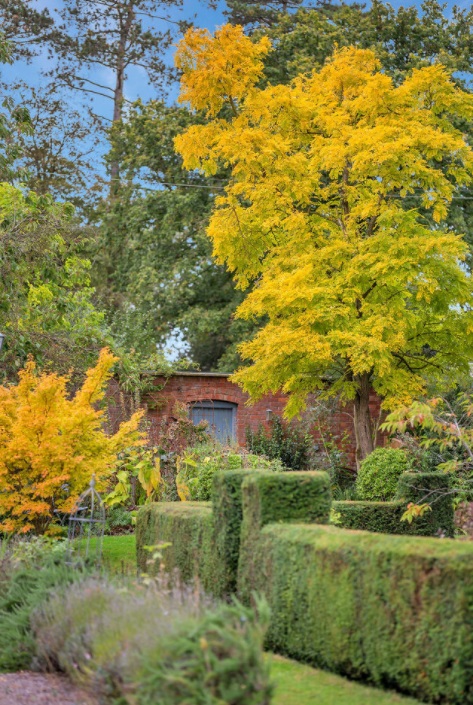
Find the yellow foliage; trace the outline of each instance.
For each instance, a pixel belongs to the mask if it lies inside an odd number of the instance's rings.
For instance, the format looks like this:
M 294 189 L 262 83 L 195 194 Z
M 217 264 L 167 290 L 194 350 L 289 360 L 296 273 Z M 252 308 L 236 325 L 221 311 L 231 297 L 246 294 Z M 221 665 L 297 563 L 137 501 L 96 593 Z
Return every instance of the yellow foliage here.
M 176 485 L 179 498 L 182 502 L 185 502 L 190 500 L 191 496 L 190 490 L 186 484 L 182 482 L 177 482 Z
M 268 45 L 252 45 L 239 27 L 224 27 L 213 36 L 195 29 L 186 35 L 178 50 L 178 65 L 184 69 L 181 97 L 198 109 L 205 107 L 213 118 L 206 126 L 194 126 L 174 141 L 187 167 L 213 173 L 220 163 L 231 167 L 232 176 L 224 194 L 218 199 L 208 228 L 217 261 L 227 265 L 242 288 L 256 282 L 237 314 L 243 318 L 266 316 L 268 322 L 241 350 L 254 364 L 239 370 L 233 378 L 254 398 L 281 388 L 291 395 L 287 414 L 300 412 L 307 394 L 320 387 L 353 400 L 365 379 L 390 403 L 406 403 L 422 391 L 426 378 L 466 371 L 473 354 L 472 280 L 462 263 L 468 250 L 463 237 L 442 225 L 454 192 L 473 179 L 473 153 L 456 124 L 473 119 L 473 97 L 456 86 L 443 66 L 435 65 L 416 70 L 398 87 L 383 73 L 374 52 L 350 47 L 337 51 L 321 70 L 295 79 L 291 85 L 258 87 L 262 59 Z
M 216 115 L 225 101 L 229 102 L 235 110 L 240 99 L 246 96 L 263 73 L 263 64 L 261 60 L 270 49 L 270 40 L 264 36 L 258 43 L 252 42 L 250 38 L 245 36 L 241 26 L 224 25 L 213 36 L 205 29 L 190 28 L 179 45 L 175 57 L 175 64 L 182 72 L 180 102 L 189 101 L 196 109 L 206 109 L 209 115 Z
M 143 435 L 138 429 L 142 412 L 135 413 L 129 421 L 122 424 L 115 435 L 107 436 L 103 429 L 104 411 L 95 406 L 104 399 L 106 381 L 110 378 L 112 365 L 118 359 L 106 348 L 100 354 L 97 365 L 87 373 L 85 382 L 71 399 L 67 392 L 67 377 L 50 374 L 37 374 L 34 361 L 30 361 L 20 373 L 18 386 L 0 387 L 0 532 L 54 532 L 55 511 L 69 513 L 80 495 L 95 474 L 98 489 L 104 489 L 106 480 L 115 467 L 118 452 L 129 447 L 143 444 Z

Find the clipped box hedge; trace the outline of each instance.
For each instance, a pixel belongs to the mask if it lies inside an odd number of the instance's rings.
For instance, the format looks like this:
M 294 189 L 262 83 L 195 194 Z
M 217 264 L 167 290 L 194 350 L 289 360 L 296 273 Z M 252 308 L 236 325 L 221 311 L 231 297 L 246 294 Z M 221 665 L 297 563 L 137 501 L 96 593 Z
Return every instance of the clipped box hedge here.
M 442 472 L 420 473 L 405 472 L 401 475 L 398 482 L 396 500 L 388 502 L 352 501 L 335 501 L 332 506 L 335 514 L 334 522 L 340 528 L 355 529 L 392 534 L 427 536 L 440 535 L 450 537 L 454 536 L 454 516 L 450 477 Z M 429 503 L 432 508 L 422 516 L 414 519 L 411 523 L 401 520 L 409 502 L 418 503 Z
M 242 500 L 242 484 L 245 479 L 255 472 L 243 470 L 235 470 L 218 473 L 214 476 L 212 492 L 212 502 L 214 521 L 214 537 L 215 547 L 220 565 L 218 593 L 222 595 L 234 593 L 236 591 L 237 573 L 240 549 L 240 538 L 243 513 Z
M 273 612 L 267 643 L 268 648 L 325 669 L 388 688 L 394 688 L 430 702 L 469 705 L 473 703 L 473 545 L 438 539 L 384 535 L 343 530 L 331 526 L 270 524 L 252 541 L 250 565 L 240 567 L 244 577 L 251 576 L 251 588 L 266 596 Z M 242 553 L 244 561 L 250 556 Z
M 473 545 L 465 542 L 344 530 L 327 525 L 331 503 L 329 478 L 325 473 L 301 472 L 275 474 L 262 472 L 236 471 L 216 475 L 212 506 L 204 503 L 160 503 L 143 507 L 138 514 L 137 539 L 139 567 L 146 571 L 146 544 L 170 543 L 163 553 L 167 571 L 178 570 L 184 582 L 197 578 L 207 592 L 221 597 L 236 590 L 246 603 L 250 603 L 255 592 L 265 595 L 272 610 L 267 646 L 273 650 L 350 677 L 405 692 L 429 702 L 456 705 L 473 705 Z M 404 475 L 399 487 L 400 498 L 391 503 L 345 502 L 333 505 L 339 514 L 341 504 L 346 522 L 363 523 L 373 531 L 396 531 L 409 526 L 399 521 L 408 501 L 433 501 L 434 510 L 428 513 L 424 530 L 432 533 L 439 527 L 446 534 L 453 509 L 443 473 Z
M 205 590 L 217 597 L 228 596 L 236 591 L 242 517 L 242 484 L 245 478 L 251 475 L 260 476 L 262 471 L 235 470 L 215 474 L 213 481 L 212 502 L 155 503 L 143 506 L 138 513 L 136 527 L 137 563 L 140 570 L 146 573 L 149 553 L 144 547 L 159 544 L 169 544 L 163 550 L 163 562 L 167 572 L 178 572 L 184 583 L 198 578 Z
M 280 473 L 249 473 L 242 483 L 244 522 L 248 521 L 256 528 L 275 522 L 308 522 L 323 523 L 328 522 L 331 505 L 331 494 L 329 477 L 327 473 L 310 471 L 305 472 L 296 471 Z
M 431 510 L 426 512 L 423 516 L 414 520 L 419 534 L 430 535 L 443 534 L 450 537 L 454 537 L 454 512 L 451 489 L 451 477 L 443 472 L 438 472 L 420 473 L 406 472 L 401 475 L 397 487 L 396 499 L 402 501 L 407 506 L 408 502 L 419 503 L 429 503 Z
M 334 501 L 332 507 L 334 514 L 333 523 L 340 528 L 395 534 L 414 534 L 416 527 L 400 520 L 406 509 L 406 504 L 400 501 L 384 502 L 358 501 Z
M 184 582 L 191 582 L 197 577 L 204 590 L 213 593 L 221 582 L 221 572 L 214 541 L 214 522 L 210 503 L 196 502 L 163 502 L 143 506 L 137 514 L 136 533 L 137 557 L 138 568 L 143 572 L 151 572 L 147 563 L 150 554 L 145 547 L 163 544 L 171 544 L 163 549 L 163 562 L 168 573 L 177 572 Z
M 241 529 L 241 540 L 238 570 L 238 579 L 237 590 L 240 597 L 248 602 L 252 593 L 260 569 L 259 560 L 255 553 L 254 546 L 258 542 L 261 529 L 267 524 L 276 522 L 307 522 L 326 523 L 329 519 L 331 504 L 330 476 L 324 472 L 287 472 L 282 474 L 252 474 L 245 478 L 242 484 L 243 519 Z
M 329 479 L 327 473 L 299 472 L 276 473 L 259 471 L 236 470 L 215 474 L 212 504 L 200 502 L 157 503 L 146 505 L 138 511 L 136 529 L 137 557 L 139 570 L 148 572 L 147 562 L 149 554 L 145 547 L 160 544 L 169 544 L 163 551 L 163 562 L 168 573 L 177 572 L 185 583 L 197 578 L 205 590 L 215 596 L 224 597 L 237 591 L 237 573 L 241 548 L 241 536 L 245 536 L 245 529 L 242 525 L 243 510 L 242 489 L 246 482 L 255 483 L 259 489 L 258 516 L 252 515 L 249 530 L 250 536 L 257 535 L 261 526 L 272 521 L 328 521 L 331 500 Z

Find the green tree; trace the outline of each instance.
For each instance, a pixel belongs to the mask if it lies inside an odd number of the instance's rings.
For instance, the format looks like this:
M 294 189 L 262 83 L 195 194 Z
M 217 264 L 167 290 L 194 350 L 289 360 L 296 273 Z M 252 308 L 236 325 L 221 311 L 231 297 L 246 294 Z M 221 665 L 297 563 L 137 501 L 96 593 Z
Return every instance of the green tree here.
M 24 59 L 30 63 L 49 39 L 49 35 L 54 25 L 54 21 L 47 8 L 37 9 L 33 0 L 0 0 L 0 10 L 1 30 L 4 37 L 12 42 L 12 59 Z
M 72 368 L 79 372 L 87 369 L 97 352 L 106 340 L 104 317 L 94 306 L 89 274 L 90 262 L 80 256 L 82 231 L 74 225 L 72 205 L 55 203 L 50 196 L 43 196 L 30 192 L 26 195 L 14 186 L 3 183 L 0 187 L 0 276 L 2 283 L 0 294 L 0 329 L 6 336 L 6 344 L 2 354 L 1 375 L 12 381 L 30 353 L 41 367 L 49 366 L 62 373 L 66 373 Z
M 98 173 L 99 165 L 96 155 L 99 144 L 99 137 L 95 131 L 93 119 L 84 110 L 80 112 L 71 107 L 64 96 L 53 87 L 41 88 L 30 87 L 22 82 L 15 85 L 14 90 L 19 99 L 20 105 L 26 108 L 30 117 L 30 129 L 18 135 L 19 159 L 24 175 L 24 181 L 31 190 L 43 195 L 50 194 L 56 199 L 70 202 L 83 213 L 95 201 L 101 196 L 104 185 L 104 178 Z
M 0 281 L 0 330 L 8 337 L 2 355 L 1 376 L 11 380 L 31 353 L 41 365 L 52 365 L 59 371 L 67 372 L 72 366 L 84 371 L 105 340 L 103 315 L 95 309 L 89 273 L 90 262 L 82 256 L 84 232 L 76 225 L 71 204 L 56 204 L 50 195 L 18 188 L 12 182 L 28 175 L 17 166 L 24 155 L 22 140 L 32 134 L 34 127 L 28 110 L 22 105 L 16 106 L 8 99 L 3 101 L 4 110 L 0 114 L 0 130 L 3 140 L 3 147 L 0 151 Z M 10 60 L 9 43 L 2 40 L 0 44 L 0 59 Z
M 32 127 L 31 118 L 26 107 L 22 105 L 16 105 L 11 97 L 4 94 L 0 99 L 0 137 L 1 141 L 0 152 L 0 181 L 12 182 L 25 175 L 18 167 L 17 160 L 22 154 L 20 138 L 32 133 Z M 0 33 L 0 64 L 7 64 L 12 62 L 11 54 L 12 50 L 11 42 L 8 42 Z
M 70 88 L 92 95 L 98 95 L 110 101 L 112 107 L 111 118 L 113 124 L 121 120 L 126 102 L 125 95 L 125 84 L 131 67 L 142 69 L 152 85 L 161 90 L 167 86 L 171 74 L 165 58 L 165 52 L 170 47 L 176 28 L 181 24 L 170 17 L 170 9 L 181 5 L 183 0 L 103 0 L 91 3 L 87 0 L 63 0 L 59 13 L 62 19 L 52 38 L 52 45 L 58 57 L 59 65 L 53 72 L 54 78 Z M 95 75 L 97 66 L 113 73 L 114 84 L 112 88 Z M 112 186 L 119 178 L 118 163 L 112 159 L 108 162 Z
M 253 33 L 256 39 L 263 34 L 271 39 L 273 48 L 265 63 L 265 75 L 272 84 L 287 83 L 301 73 L 309 73 L 315 69 L 320 69 L 336 47 L 353 45 L 362 48 L 372 48 L 380 59 L 384 69 L 397 81 L 401 81 L 408 71 L 440 61 L 451 70 L 461 72 L 463 84 L 471 80 L 473 69 L 473 37 L 471 30 L 473 11 L 456 7 L 448 17 L 445 13 L 445 7 L 436 0 L 425 0 L 419 9 L 415 6 L 395 8 L 379 0 L 373 0 L 368 7 L 356 3 L 335 5 L 323 2 L 315 8 L 300 7 L 296 13 L 281 13 L 270 28 L 256 28 Z
M 299 8 L 304 4 L 304 0 L 230 0 L 226 0 L 227 9 L 225 12 L 230 23 L 240 25 L 247 27 L 267 27 L 272 25 L 278 23 L 282 15 L 288 14 Z
M 205 232 L 215 195 L 220 193 L 226 177 L 225 170 L 210 181 L 195 173 L 190 173 L 182 168 L 182 161 L 174 149 L 173 138 L 198 120 L 185 108 L 167 107 L 161 102 L 153 101 L 147 105 L 137 104 L 128 112 L 126 120 L 116 125 L 111 134 L 112 152 L 109 158 L 119 163 L 122 176 L 122 184 L 114 199 L 107 203 L 101 217 L 100 237 L 95 258 L 97 290 L 108 311 L 115 337 L 126 347 L 133 347 L 147 354 L 173 337 L 182 338 L 183 351 L 205 370 L 223 368 L 232 371 L 236 365 L 235 341 L 240 341 L 249 326 L 245 322 L 233 320 L 234 311 L 243 298 L 241 292 L 236 292 L 230 275 L 222 266 L 216 265 L 211 256 L 211 244 Z

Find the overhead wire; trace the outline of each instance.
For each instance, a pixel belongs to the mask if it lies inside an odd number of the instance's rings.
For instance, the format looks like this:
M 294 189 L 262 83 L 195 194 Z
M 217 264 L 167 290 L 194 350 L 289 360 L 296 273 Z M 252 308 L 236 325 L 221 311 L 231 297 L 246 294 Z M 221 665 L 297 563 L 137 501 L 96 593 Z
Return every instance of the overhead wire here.
M 160 181 L 158 185 L 173 187 L 188 188 L 199 188 L 211 190 L 225 190 L 224 186 L 215 185 L 182 183 L 164 182 Z M 144 186 L 140 184 L 135 184 L 134 186 L 141 189 L 152 192 L 159 192 L 159 188 L 152 188 Z M 460 195 L 456 196 L 455 195 L 449 200 L 473 200 L 473 196 L 464 196 Z M 398 194 L 390 194 L 388 198 L 403 198 Z M 427 193 L 427 191 L 417 191 L 409 196 L 419 195 L 422 193 Z

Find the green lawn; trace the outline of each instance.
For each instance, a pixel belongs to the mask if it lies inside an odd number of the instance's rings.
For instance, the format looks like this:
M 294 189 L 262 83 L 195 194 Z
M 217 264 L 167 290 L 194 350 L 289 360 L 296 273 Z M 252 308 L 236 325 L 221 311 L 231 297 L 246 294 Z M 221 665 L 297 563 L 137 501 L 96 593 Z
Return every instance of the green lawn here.
M 118 536 L 103 536 L 103 553 L 104 565 L 114 572 L 124 573 L 128 575 L 132 575 L 136 574 L 136 543 L 134 534 Z
M 134 533 L 129 535 L 111 536 L 103 536 L 103 542 L 102 565 L 111 572 L 131 576 L 136 575 L 137 571 L 136 564 L 136 543 Z M 95 538 L 91 538 L 90 544 L 92 555 L 95 551 Z
M 421 705 L 418 701 L 393 693 L 365 686 L 335 675 L 274 655 L 270 655 L 272 679 L 276 686 L 275 693 L 272 705 Z
M 420 705 L 418 701 L 389 692 L 361 685 L 343 678 L 276 655 L 269 655 L 272 678 L 276 686 L 273 705 Z M 112 572 L 130 575 L 136 574 L 135 535 L 124 535 L 122 536 L 105 536 L 103 540 L 103 565 Z

